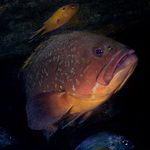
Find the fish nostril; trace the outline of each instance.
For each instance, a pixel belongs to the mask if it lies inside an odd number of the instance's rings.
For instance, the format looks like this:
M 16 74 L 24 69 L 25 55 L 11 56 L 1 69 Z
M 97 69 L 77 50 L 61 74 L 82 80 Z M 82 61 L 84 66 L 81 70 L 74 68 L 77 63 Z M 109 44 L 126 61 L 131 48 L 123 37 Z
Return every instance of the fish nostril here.
M 110 46 L 108 46 L 107 49 L 109 51 L 113 50 L 114 49 Z

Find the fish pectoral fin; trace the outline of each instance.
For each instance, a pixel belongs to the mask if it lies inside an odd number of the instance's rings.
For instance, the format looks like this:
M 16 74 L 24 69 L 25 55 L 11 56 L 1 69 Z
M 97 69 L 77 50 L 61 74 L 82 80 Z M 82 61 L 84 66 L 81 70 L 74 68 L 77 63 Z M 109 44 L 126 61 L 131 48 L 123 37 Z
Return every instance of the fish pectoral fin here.
M 79 122 L 77 123 L 80 124 L 81 124 L 85 122 L 91 115 L 93 111 L 87 111 L 89 112 L 85 112 L 82 116 Z
M 66 123 L 61 125 L 62 126 L 61 129 L 63 129 L 67 127 L 72 126 L 76 121 L 78 125 L 79 124 L 82 124 L 83 123 L 91 116 L 92 112 L 93 111 L 89 111 L 87 112 L 79 113 L 70 115 L 70 113 L 67 119 L 66 117 Z M 65 118 L 64 119 L 65 121 Z
M 63 115 L 56 123 L 55 121 L 55 125 L 59 127 L 59 129 L 63 129 L 67 127 L 71 126 L 75 123 L 76 125 L 76 123 L 80 125 L 81 124 L 87 120 L 91 115 L 93 111 L 84 112 L 72 113 L 73 107 L 72 105 L 64 115 L 63 113 Z
M 65 129 L 65 128 L 73 125 L 76 121 L 82 117 L 83 113 L 79 113 L 75 114 L 72 114 L 71 116 L 71 114 L 68 116 L 69 117 L 63 120 L 62 119 L 62 123 L 61 121 L 59 125 L 61 129 Z
M 68 111 L 71 106 L 71 102 L 66 99 L 65 98 L 65 94 L 63 93 L 53 93 L 49 92 L 51 93 L 43 93 L 36 96 L 31 99 L 28 100 L 26 108 L 28 120 L 28 125 L 31 129 L 36 130 L 47 130 L 49 126 L 53 125 L 56 122 Z
M 57 124 L 58 125 L 63 122 L 63 121 L 68 119 L 70 117 L 70 113 L 72 109 L 72 105 L 61 117 L 56 123 L 55 121 L 55 126 Z

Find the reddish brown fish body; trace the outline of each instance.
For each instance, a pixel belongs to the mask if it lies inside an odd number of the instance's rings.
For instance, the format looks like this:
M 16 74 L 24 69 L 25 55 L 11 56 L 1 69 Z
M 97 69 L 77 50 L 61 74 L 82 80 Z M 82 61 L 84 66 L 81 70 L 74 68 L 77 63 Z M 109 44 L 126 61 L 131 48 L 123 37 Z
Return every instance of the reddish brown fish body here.
M 24 68 L 24 72 L 25 84 L 27 96 L 27 109 L 28 123 L 30 128 L 37 130 L 44 130 L 42 129 L 51 130 L 51 126 L 59 126 L 60 119 L 61 121 L 66 114 L 67 117 L 74 116 L 71 120 L 75 120 L 79 116 L 91 111 L 108 99 L 111 95 L 121 88 L 124 83 L 132 73 L 135 67 L 137 62 L 137 58 L 135 55 L 133 50 L 129 50 L 126 46 L 106 37 L 86 32 L 71 32 L 69 33 L 56 35 L 51 37 L 50 39 L 37 48 L 36 52 L 31 56 L 27 64 Z

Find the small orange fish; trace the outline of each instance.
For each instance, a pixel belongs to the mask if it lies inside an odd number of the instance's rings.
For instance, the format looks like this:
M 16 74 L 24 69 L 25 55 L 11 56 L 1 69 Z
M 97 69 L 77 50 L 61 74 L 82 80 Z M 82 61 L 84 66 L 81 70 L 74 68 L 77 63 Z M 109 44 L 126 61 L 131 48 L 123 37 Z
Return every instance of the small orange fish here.
M 35 36 L 39 34 L 43 35 L 44 34 L 52 31 L 62 26 L 68 22 L 77 12 L 79 8 L 79 5 L 77 4 L 71 3 L 73 4 L 70 4 L 60 7 L 48 20 L 44 22 L 43 27 L 36 31 L 34 35 L 31 38 L 31 39 L 35 37 Z

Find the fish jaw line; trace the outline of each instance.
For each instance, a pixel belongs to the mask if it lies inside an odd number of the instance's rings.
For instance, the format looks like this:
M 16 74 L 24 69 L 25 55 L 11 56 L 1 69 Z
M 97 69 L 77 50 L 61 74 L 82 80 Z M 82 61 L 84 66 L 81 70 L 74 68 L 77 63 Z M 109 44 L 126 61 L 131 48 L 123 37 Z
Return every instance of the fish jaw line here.
M 135 69 L 137 65 L 138 60 L 135 54 L 134 54 L 130 56 L 123 62 L 123 64 L 117 68 L 116 69 L 114 73 L 114 77 L 113 77 L 114 79 L 117 75 L 118 76 L 122 77 L 122 85 L 125 81 L 126 83 L 126 81 L 131 75 Z
M 97 82 L 98 82 L 102 85 L 108 85 L 113 78 L 116 74 L 118 72 L 127 67 L 128 69 L 128 66 L 132 66 L 132 64 L 136 64 L 137 60 L 137 58 L 135 54 L 134 55 L 134 50 L 129 50 L 125 52 L 119 51 L 114 55 L 107 65 L 105 65 L 103 69 L 100 72 L 97 78 Z
M 131 66 L 130 67 L 128 72 L 127 70 L 127 75 L 124 79 L 122 83 L 117 87 L 119 88 L 115 88 L 117 89 L 113 92 L 115 93 L 120 90 L 127 81 L 134 71 L 137 65 L 137 61 L 136 63 Z M 125 67 L 125 69 L 126 69 L 126 68 Z M 118 71 L 118 73 L 119 73 L 119 72 Z M 116 74 L 117 76 L 117 73 Z
M 133 53 L 132 53 L 128 55 L 123 57 L 117 65 L 114 72 L 114 77 L 115 75 L 116 74 L 123 69 L 123 70 L 127 68 L 131 68 L 129 70 L 131 69 L 131 71 L 133 67 L 134 69 L 137 64 L 138 59 L 137 58 L 135 54 Z
M 125 68 L 120 70 L 116 72 L 114 76 L 110 82 L 108 86 L 110 93 L 114 94 L 115 93 L 120 90 L 127 81 L 135 69 L 137 65 L 137 61 L 136 63 L 126 66 Z
M 93 95 L 93 97 L 98 98 L 102 100 L 103 98 L 103 101 L 107 100 L 110 96 L 120 90 L 126 82 L 131 75 L 135 69 L 137 65 L 137 60 L 138 60 L 136 56 L 134 55 L 132 55 L 128 57 L 126 61 L 129 61 L 127 62 L 126 62 L 125 66 L 120 68 L 116 70 L 115 71 L 113 76 L 111 80 L 108 85 L 104 85 L 99 83 L 100 82 L 96 82 L 96 83 L 92 91 Z

